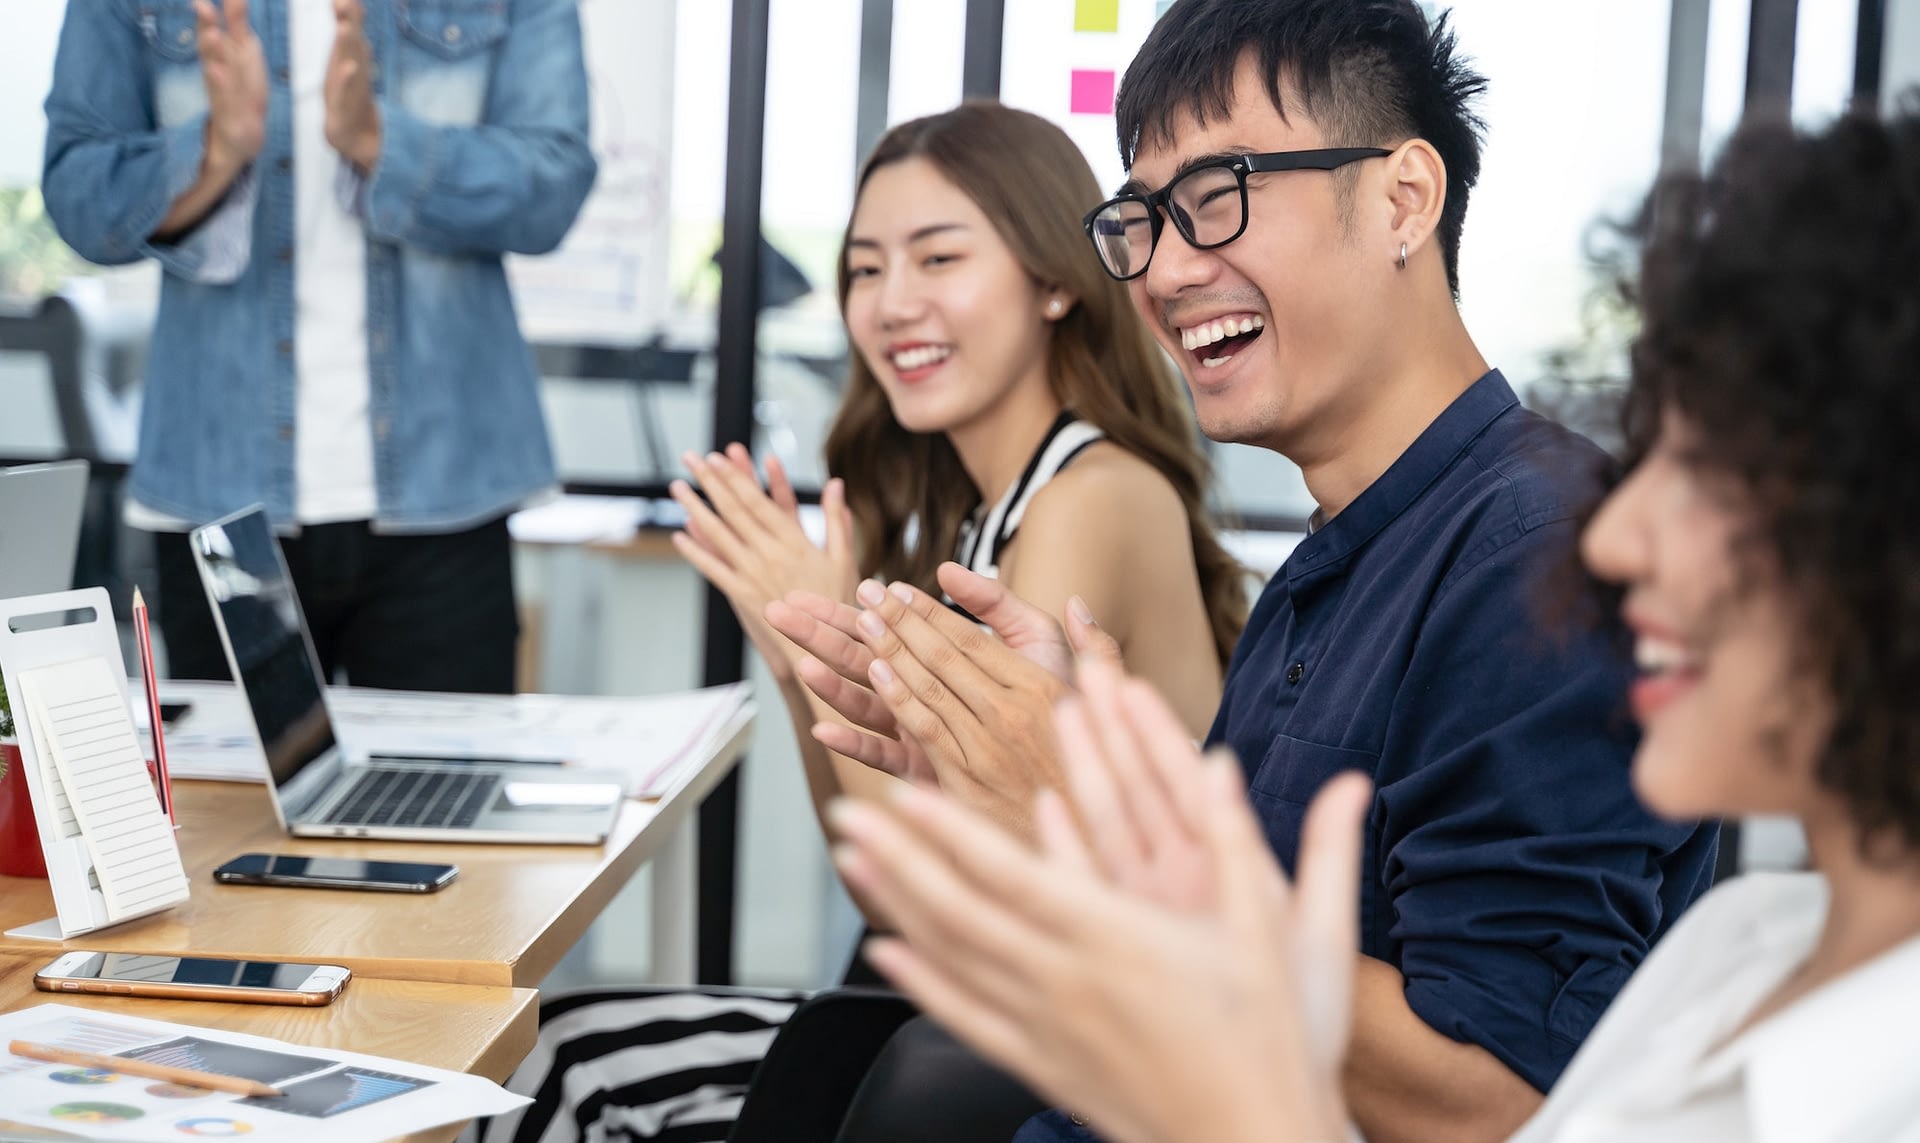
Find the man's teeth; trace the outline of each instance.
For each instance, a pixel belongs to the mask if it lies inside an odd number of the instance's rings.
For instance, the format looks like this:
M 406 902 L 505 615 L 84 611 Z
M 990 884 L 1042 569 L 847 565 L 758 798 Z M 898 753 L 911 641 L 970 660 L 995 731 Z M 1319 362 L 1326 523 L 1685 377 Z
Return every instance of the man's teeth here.
M 896 370 L 909 371 L 925 367 L 944 360 L 951 354 L 952 350 L 949 346 L 929 346 L 914 347 L 891 354 L 891 360 Z
M 1676 644 L 1643 635 L 1635 641 L 1635 664 L 1642 673 L 1659 674 L 1696 666 L 1695 658 L 1684 648 Z
M 1184 348 L 1190 352 L 1240 334 L 1253 332 L 1264 328 L 1264 318 L 1259 315 L 1251 315 L 1244 317 L 1232 317 L 1183 329 L 1180 331 Z M 1227 358 L 1209 359 L 1221 362 Z

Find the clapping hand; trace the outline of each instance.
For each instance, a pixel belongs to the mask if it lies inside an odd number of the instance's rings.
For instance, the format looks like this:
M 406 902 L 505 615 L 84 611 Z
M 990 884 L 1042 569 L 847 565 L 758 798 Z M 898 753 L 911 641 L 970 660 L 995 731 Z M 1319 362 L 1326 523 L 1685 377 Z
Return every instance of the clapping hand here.
M 776 634 L 763 616 L 768 604 L 793 591 L 806 591 L 837 602 L 850 599 L 856 579 L 852 518 L 845 501 L 843 481 L 832 479 L 823 490 L 821 505 L 826 521 L 825 548 L 813 544 L 799 522 L 797 497 L 780 461 L 770 454 L 765 460 L 766 488 L 756 478 L 752 458 L 744 446 L 734 443 L 725 454 L 685 455 L 682 462 L 707 499 L 703 500 L 686 481 L 675 481 L 669 492 L 686 513 L 686 528 L 672 537 L 682 556 L 725 594 L 744 627 L 777 679 L 790 680 L 802 651 Z
M 1118 649 L 1090 621 L 1075 621 L 1072 641 L 1056 620 L 1012 595 L 997 582 L 948 563 L 937 574 L 949 595 L 992 628 L 991 635 L 927 594 L 903 583 L 864 582 L 856 593 L 863 611 L 802 593 L 768 607 L 767 621 L 812 656 L 798 667 L 803 682 L 852 725 L 824 722 L 814 728 L 815 737 L 830 749 L 918 784 L 937 787 L 988 814 L 1017 834 L 1029 836 L 1034 793 L 1060 783 L 1051 706 L 1069 687 L 1076 655 L 1117 661 Z
M 873 963 L 943 1025 L 1116 1138 L 1139 1143 L 1184 1139 L 1301 1141 L 1346 1137 L 1337 1077 L 1350 1023 L 1361 819 L 1369 800 L 1367 782 L 1351 774 L 1329 782 L 1308 813 L 1294 886 L 1282 875 L 1247 804 L 1238 765 L 1225 753 L 1202 761 L 1163 702 L 1145 688 L 1110 677 L 1088 679 L 1088 694 L 1063 702 L 1056 730 L 1080 815 L 1049 790 L 1034 809 L 1039 845 L 1030 849 L 952 800 L 912 788 L 898 792 L 891 809 L 840 802 L 833 813 L 844 840 L 835 857 L 849 883 L 883 907 L 902 935 L 869 945 Z
M 383 137 L 377 104 L 373 98 L 371 49 L 364 30 L 364 14 L 360 0 L 333 0 L 337 29 L 324 80 L 325 134 L 328 144 L 364 174 L 370 173 L 378 162 Z
M 269 91 L 262 45 L 250 27 L 248 0 L 225 0 L 224 9 L 217 9 L 210 0 L 195 0 L 196 34 L 208 104 L 206 144 L 206 165 L 229 178 L 256 157 L 264 145 Z

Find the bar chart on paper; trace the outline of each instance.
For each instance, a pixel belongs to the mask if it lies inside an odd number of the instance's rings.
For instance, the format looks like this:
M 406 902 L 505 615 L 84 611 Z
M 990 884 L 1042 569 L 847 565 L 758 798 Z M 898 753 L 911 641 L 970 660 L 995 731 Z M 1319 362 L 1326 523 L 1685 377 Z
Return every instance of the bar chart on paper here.
M 250 1079 L 276 1086 L 285 1080 L 331 1066 L 334 1061 L 268 1051 L 194 1037 L 184 1036 L 167 1042 L 118 1053 L 122 1057 L 173 1067 Z
M 241 1101 L 241 1105 L 265 1108 L 284 1113 L 314 1118 L 327 1118 L 429 1086 L 430 1082 L 417 1078 L 355 1067 L 349 1067 L 286 1087 L 283 1097 L 254 1097 Z

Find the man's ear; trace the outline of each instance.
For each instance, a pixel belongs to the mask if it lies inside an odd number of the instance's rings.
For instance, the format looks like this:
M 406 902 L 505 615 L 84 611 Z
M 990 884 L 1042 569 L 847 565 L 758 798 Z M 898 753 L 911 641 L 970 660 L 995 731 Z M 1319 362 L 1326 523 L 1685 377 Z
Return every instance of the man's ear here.
M 1432 145 L 1423 139 L 1413 138 L 1400 145 L 1384 160 L 1391 180 L 1388 185 L 1390 234 L 1387 239 L 1389 258 L 1399 261 L 1400 244 L 1404 243 L 1408 258 L 1422 249 L 1437 231 L 1446 198 L 1447 176 L 1444 162 Z

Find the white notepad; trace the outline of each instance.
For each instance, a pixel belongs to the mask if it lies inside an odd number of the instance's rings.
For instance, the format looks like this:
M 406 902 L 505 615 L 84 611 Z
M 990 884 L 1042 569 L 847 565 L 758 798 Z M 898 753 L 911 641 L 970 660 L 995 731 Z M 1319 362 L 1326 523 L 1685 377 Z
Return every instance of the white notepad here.
M 84 840 L 106 905 L 109 922 L 145 913 L 185 898 L 189 888 L 172 827 L 160 807 L 114 666 L 100 656 L 22 671 L 18 677 L 22 699 L 39 748 L 46 788 L 53 793 L 63 838 L 75 827 Z

